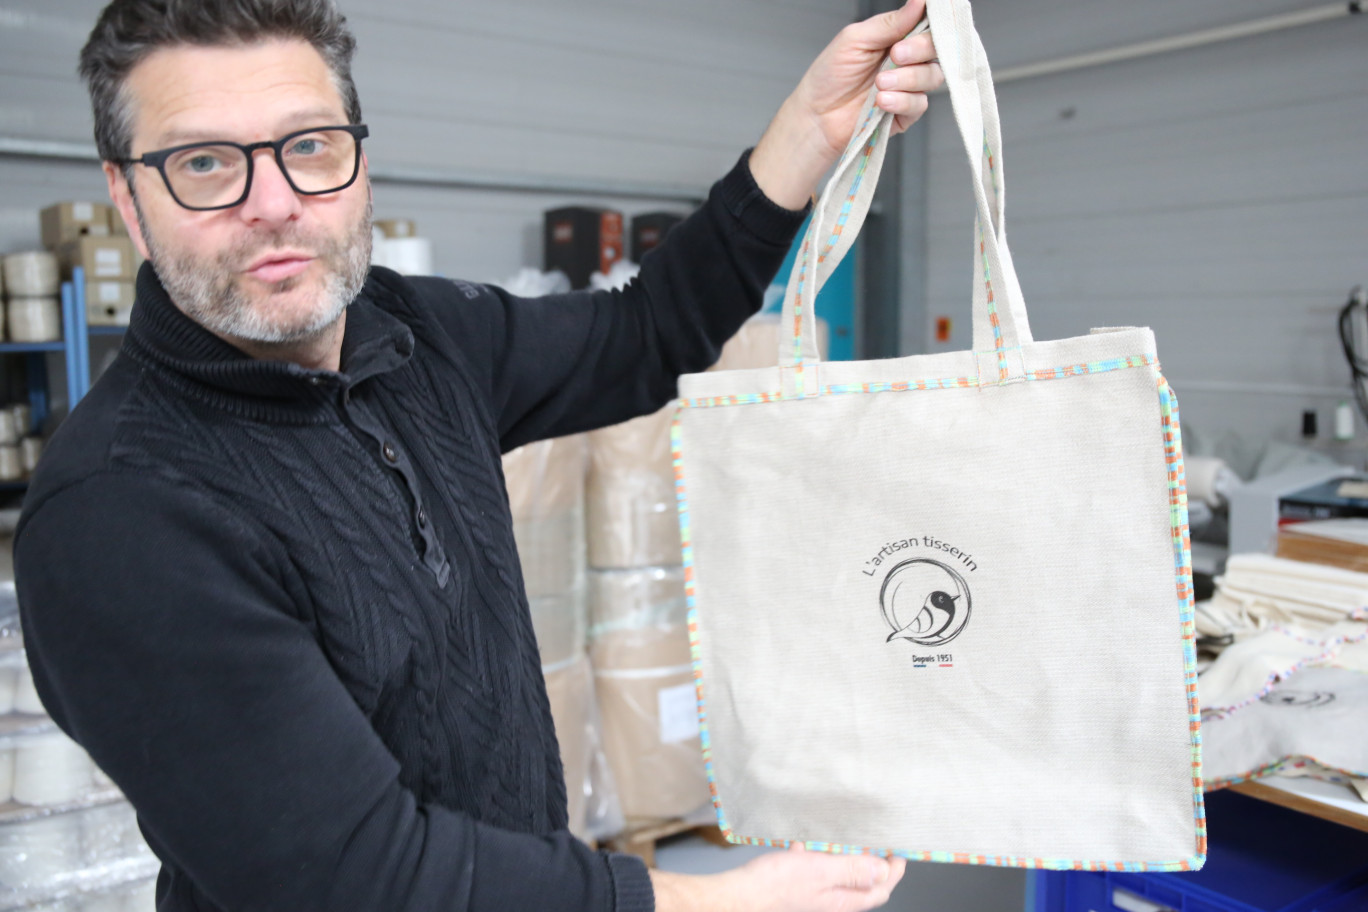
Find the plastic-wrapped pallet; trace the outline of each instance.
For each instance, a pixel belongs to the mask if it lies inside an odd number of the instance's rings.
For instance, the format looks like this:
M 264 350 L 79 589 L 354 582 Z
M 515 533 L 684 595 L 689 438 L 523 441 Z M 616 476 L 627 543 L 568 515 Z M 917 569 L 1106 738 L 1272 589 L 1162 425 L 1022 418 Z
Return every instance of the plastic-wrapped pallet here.
M 587 612 L 585 602 L 584 499 L 586 441 L 581 435 L 527 445 L 504 456 L 504 469 L 517 544 L 565 774 L 570 831 L 585 840 L 613 834 L 619 826 L 620 817 L 599 749 L 592 679 L 585 651 Z
M 670 435 L 675 407 L 674 403 L 653 414 L 591 433 L 587 505 L 589 566 L 598 569 L 617 569 L 677 564 L 681 561 Z
M 80 891 L 81 897 L 67 900 L 71 908 L 130 908 L 127 890 L 117 899 L 105 894 L 154 874 L 158 863 L 141 837 L 133 809 L 126 801 L 105 799 L 101 802 L 46 811 L 0 807 L 0 908 L 36 905 L 54 897 Z
M 585 439 L 579 435 L 531 444 L 504 455 L 504 471 L 513 519 L 515 536 L 525 584 L 544 665 L 554 665 L 579 654 L 583 649 L 586 611 L 584 603 L 584 507 Z
M 630 820 L 685 817 L 709 804 L 709 794 L 701 753 L 688 633 L 683 568 L 670 567 L 590 572 L 592 616 L 590 652 L 602 722 L 605 753 L 613 772 L 624 815 Z

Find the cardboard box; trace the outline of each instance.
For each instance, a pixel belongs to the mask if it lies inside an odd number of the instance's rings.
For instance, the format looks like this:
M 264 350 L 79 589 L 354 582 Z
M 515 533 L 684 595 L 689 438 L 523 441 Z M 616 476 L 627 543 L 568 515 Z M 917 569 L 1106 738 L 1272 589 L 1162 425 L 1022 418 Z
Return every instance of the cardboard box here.
M 129 234 L 123 218 L 118 209 L 112 206 L 108 206 L 108 219 L 109 235 L 116 237 L 127 237 Z
M 128 326 L 135 297 L 135 284 L 131 281 L 91 281 L 86 283 L 86 299 L 87 323 L 92 326 Z
M 385 237 L 391 239 L 416 237 L 416 223 L 410 219 L 387 219 L 374 221 L 373 225 L 380 230 Z
M 607 274 L 615 263 L 623 258 L 623 215 L 613 210 L 579 207 L 569 207 L 544 212 L 544 261 L 547 272 L 558 269 L 568 274 L 573 289 L 588 288 L 590 276 L 596 271 Z
M 42 244 L 49 250 L 54 250 L 63 243 L 83 236 L 106 237 L 110 234 L 109 207 L 99 203 L 74 201 L 55 204 L 42 210 L 40 214 Z
M 64 242 L 56 250 L 61 263 L 64 278 L 70 279 L 75 267 L 84 267 L 87 282 L 109 280 L 133 281 L 139 260 L 131 240 L 126 237 L 104 237 L 86 236 Z
M 671 229 L 683 220 L 684 216 L 668 212 L 653 212 L 640 214 L 633 217 L 631 225 L 631 236 L 630 257 L 632 261 L 639 264 L 643 255 L 660 244 Z

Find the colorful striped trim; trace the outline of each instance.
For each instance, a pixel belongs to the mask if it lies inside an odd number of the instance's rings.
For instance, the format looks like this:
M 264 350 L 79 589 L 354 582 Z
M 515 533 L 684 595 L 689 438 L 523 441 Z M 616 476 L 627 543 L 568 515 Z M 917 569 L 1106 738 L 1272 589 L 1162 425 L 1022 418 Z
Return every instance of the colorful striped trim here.
M 1210 792 L 1277 774 L 1287 769 L 1310 770 L 1309 777 L 1346 785 L 1350 779 L 1368 778 L 1368 771 L 1353 771 L 1326 764 L 1309 755 L 1294 754 L 1286 756 L 1256 769 L 1244 773 L 1212 780 L 1207 783 L 1207 791 Z M 1324 771 L 1327 775 L 1316 775 L 1316 771 Z
M 910 860 L 1042 869 L 1135 872 L 1189 871 L 1202 867 L 1208 850 L 1201 769 L 1200 712 L 1196 689 L 1195 608 L 1193 594 L 1186 488 L 1176 396 L 1160 374 L 1158 385 L 1170 498 L 1170 515 L 1185 669 L 1185 687 L 1189 711 L 1195 839 L 1194 855 L 1178 861 L 1128 863 L 1035 857 L 997 856 L 938 851 L 899 851 L 807 841 L 803 843 L 805 849 L 836 854 L 865 854 L 903 857 Z M 683 558 L 691 657 L 698 709 L 701 746 L 711 798 L 721 832 L 730 843 L 785 848 L 794 842 L 737 835 L 729 824 L 718 791 L 702 665 L 694 555 L 683 461 L 683 439 L 681 417 L 685 408 L 718 405 L 718 400 L 682 400 L 671 424 L 672 464 L 674 469 Z M 1088 373 L 1154 364 L 1151 356 L 1140 356 L 1080 366 Z M 1054 379 L 1078 374 L 1071 372 L 1036 376 L 1029 379 Z M 863 384 L 858 392 L 880 392 L 882 384 Z
M 984 382 L 983 378 L 961 377 L 950 377 L 915 380 L 878 382 L 859 384 L 835 384 L 821 387 L 821 395 L 831 395 L 975 388 L 980 386 L 997 385 L 997 381 Z M 1026 379 L 1030 381 L 1054 380 L 1134 368 L 1158 366 L 1158 360 L 1152 355 L 1137 355 L 1039 370 L 1028 372 Z M 739 405 L 751 405 L 785 400 L 782 390 L 751 394 L 740 394 L 717 397 L 705 397 L 679 400 L 683 408 L 709 408 Z
M 1192 574 L 1185 468 L 1183 458 L 1178 400 L 1163 375 L 1158 375 L 1159 400 L 1169 487 L 1171 532 L 1176 574 L 1176 592 L 1180 608 L 1180 628 L 1182 632 L 1185 688 L 1188 704 L 1194 817 L 1196 826 L 1195 856 L 1187 861 L 1195 867 L 1202 867 L 1207 853 L 1207 831 L 1204 805 L 1201 754 L 1201 711 L 1198 697 L 1194 590 Z

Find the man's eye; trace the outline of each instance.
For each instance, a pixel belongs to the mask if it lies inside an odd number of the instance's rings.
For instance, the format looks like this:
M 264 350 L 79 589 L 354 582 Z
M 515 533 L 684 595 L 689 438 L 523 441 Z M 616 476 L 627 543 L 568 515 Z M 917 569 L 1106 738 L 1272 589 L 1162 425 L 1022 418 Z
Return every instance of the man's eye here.
M 288 155 L 303 156 L 311 156 L 319 153 L 322 149 L 322 142 L 316 138 L 303 138 L 292 144 L 287 153 Z
M 189 172 L 196 174 L 206 174 L 211 172 L 217 168 L 221 163 L 218 159 L 211 155 L 203 154 L 192 157 L 186 162 L 185 167 Z

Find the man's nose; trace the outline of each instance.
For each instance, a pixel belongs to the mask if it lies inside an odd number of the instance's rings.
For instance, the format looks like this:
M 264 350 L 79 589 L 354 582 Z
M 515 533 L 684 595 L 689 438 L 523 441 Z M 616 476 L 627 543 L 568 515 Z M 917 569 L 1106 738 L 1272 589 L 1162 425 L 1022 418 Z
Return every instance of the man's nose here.
M 280 223 L 296 218 L 302 213 L 302 203 L 299 196 L 289 182 L 270 148 L 254 151 L 252 182 L 247 199 L 241 205 L 240 214 L 243 219 L 250 222 Z

